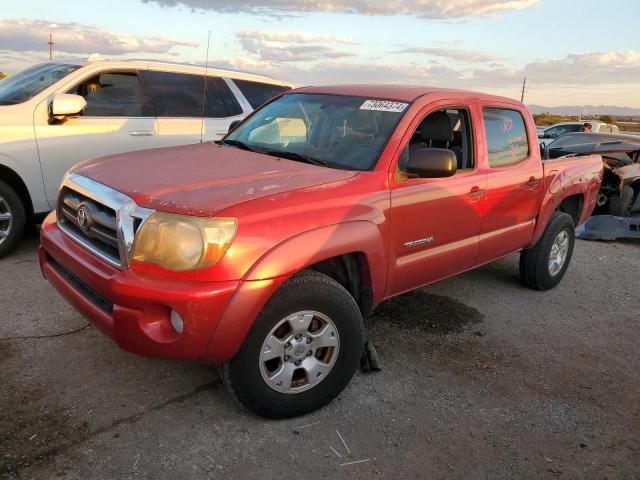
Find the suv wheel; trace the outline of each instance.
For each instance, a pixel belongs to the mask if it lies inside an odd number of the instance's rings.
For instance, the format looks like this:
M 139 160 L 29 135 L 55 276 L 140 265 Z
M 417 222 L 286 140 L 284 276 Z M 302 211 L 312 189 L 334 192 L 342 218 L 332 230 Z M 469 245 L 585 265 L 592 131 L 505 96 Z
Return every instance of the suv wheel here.
M 25 225 L 25 211 L 24 206 L 20 198 L 14 190 L 4 182 L 0 181 L 0 258 L 11 252 L 17 245 L 22 236 Z
M 525 285 L 537 290 L 548 290 L 558 285 L 562 279 L 570 263 L 575 243 L 575 230 L 573 219 L 568 214 L 561 212 L 555 212 L 541 237 L 531 250 L 522 250 L 520 258 L 520 278 Z
M 345 388 L 359 364 L 363 346 L 363 319 L 354 298 L 339 283 L 327 276 L 314 271 L 305 271 L 294 276 L 278 290 L 259 315 L 237 355 L 227 364 L 223 366 L 224 381 L 240 403 L 256 414 L 270 418 L 287 418 L 311 412 L 330 402 Z

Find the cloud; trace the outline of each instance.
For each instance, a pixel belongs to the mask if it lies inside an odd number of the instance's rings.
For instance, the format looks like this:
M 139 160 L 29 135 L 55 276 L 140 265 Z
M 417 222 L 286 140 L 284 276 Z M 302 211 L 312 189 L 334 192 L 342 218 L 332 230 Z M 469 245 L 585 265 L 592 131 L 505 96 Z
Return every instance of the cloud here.
M 334 36 L 309 34 L 301 32 L 288 32 L 253 30 L 239 32 L 237 36 L 239 43 L 248 53 L 256 55 L 263 61 L 268 61 L 277 63 L 284 62 L 310 62 L 341 58 L 353 56 L 353 54 L 325 45 L 319 45 L 319 43 L 340 44 L 353 44 L 351 40 Z
M 77 23 L 64 23 L 33 19 L 10 19 L 0 21 L 0 44 L 3 50 L 23 52 L 48 50 L 47 44 L 50 32 L 53 36 L 55 51 L 73 54 L 83 54 L 97 52 L 108 55 L 119 55 L 132 53 L 159 54 L 168 54 L 175 47 L 197 47 L 197 44 L 158 36 L 147 37 L 125 34 L 113 33 L 98 27 L 84 25 Z
M 458 62 L 473 63 L 480 63 L 495 62 L 504 60 L 504 57 L 483 52 L 459 49 L 434 47 L 410 47 L 392 52 L 395 53 L 421 54 L 444 58 Z
M 570 54 L 563 58 L 533 62 L 525 66 L 524 73 L 529 77 L 540 83 L 565 83 L 574 82 L 582 84 L 594 84 L 638 83 L 640 76 L 640 51 L 614 51 L 610 52 L 580 53 Z
M 162 6 L 172 7 L 179 5 L 194 9 L 214 11 L 224 13 L 243 13 L 277 15 L 296 13 L 321 12 L 326 13 L 348 13 L 366 15 L 405 15 L 439 20 L 490 16 L 529 8 L 538 4 L 540 0 L 392 0 L 388 1 L 372 0 L 352 0 L 348 2 L 327 0 L 320 1 L 314 0 L 246 0 L 241 3 L 227 0 L 142 0 L 146 3 L 155 2 Z

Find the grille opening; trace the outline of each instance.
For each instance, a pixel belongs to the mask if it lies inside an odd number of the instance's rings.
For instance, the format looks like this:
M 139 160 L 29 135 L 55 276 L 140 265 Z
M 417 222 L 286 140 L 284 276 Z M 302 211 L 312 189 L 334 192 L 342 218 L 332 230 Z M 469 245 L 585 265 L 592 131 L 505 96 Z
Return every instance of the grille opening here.
M 46 260 L 53 269 L 79 292 L 83 296 L 101 310 L 109 315 L 112 315 L 113 309 L 113 304 L 100 295 L 79 279 L 60 264 L 47 252 L 46 255 Z
M 62 229 L 80 242 L 85 244 L 88 248 L 117 266 L 121 266 L 122 264 L 118 248 L 118 240 L 115 210 L 96 201 L 66 186 L 60 190 L 58 202 L 58 223 Z M 80 225 L 78 213 L 81 206 L 90 219 L 88 227 Z

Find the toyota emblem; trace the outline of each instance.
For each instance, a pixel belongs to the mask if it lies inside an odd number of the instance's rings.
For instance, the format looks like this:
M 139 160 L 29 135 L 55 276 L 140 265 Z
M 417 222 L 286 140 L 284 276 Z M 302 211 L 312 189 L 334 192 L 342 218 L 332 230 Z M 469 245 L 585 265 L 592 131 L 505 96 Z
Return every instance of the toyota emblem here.
M 82 206 L 77 210 L 77 221 L 79 226 L 84 230 L 88 230 L 91 225 L 91 220 L 90 215 L 86 207 Z

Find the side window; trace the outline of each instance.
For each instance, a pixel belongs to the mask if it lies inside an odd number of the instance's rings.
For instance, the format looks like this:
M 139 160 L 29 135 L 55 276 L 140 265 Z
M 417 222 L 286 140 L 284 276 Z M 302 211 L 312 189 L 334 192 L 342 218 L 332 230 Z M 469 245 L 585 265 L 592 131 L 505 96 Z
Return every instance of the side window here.
M 84 116 L 112 116 L 135 117 L 144 116 L 142 107 L 141 90 L 137 74 L 132 72 L 109 72 L 99 74 L 85 81 L 76 87 L 69 91 L 85 98 L 87 105 Z
M 250 81 L 233 79 L 233 81 L 238 87 L 254 110 L 255 109 L 278 94 L 290 89 L 289 87 Z
M 147 92 L 148 88 L 145 88 L 145 96 L 151 95 L 151 101 L 155 107 L 155 110 L 158 117 L 201 117 L 203 112 L 203 104 L 205 88 L 203 76 L 176 73 L 160 72 L 153 72 L 151 76 L 153 79 L 152 92 Z
M 483 108 L 483 115 L 487 140 L 489 163 L 490 167 L 497 167 L 517 163 L 529 157 L 529 147 L 527 134 L 523 117 L 518 111 L 498 108 Z
M 470 116 L 466 109 L 451 107 L 431 112 L 424 118 L 414 132 L 409 143 L 401 155 L 396 170 L 405 175 L 407 162 L 414 151 L 419 148 L 442 148 L 451 150 L 456 156 L 458 170 L 473 169 L 475 164 L 473 153 Z
M 222 78 L 207 76 L 206 95 L 207 101 L 206 116 L 212 118 L 223 118 L 235 116 L 241 114 L 243 111 L 240 105 L 226 83 Z

